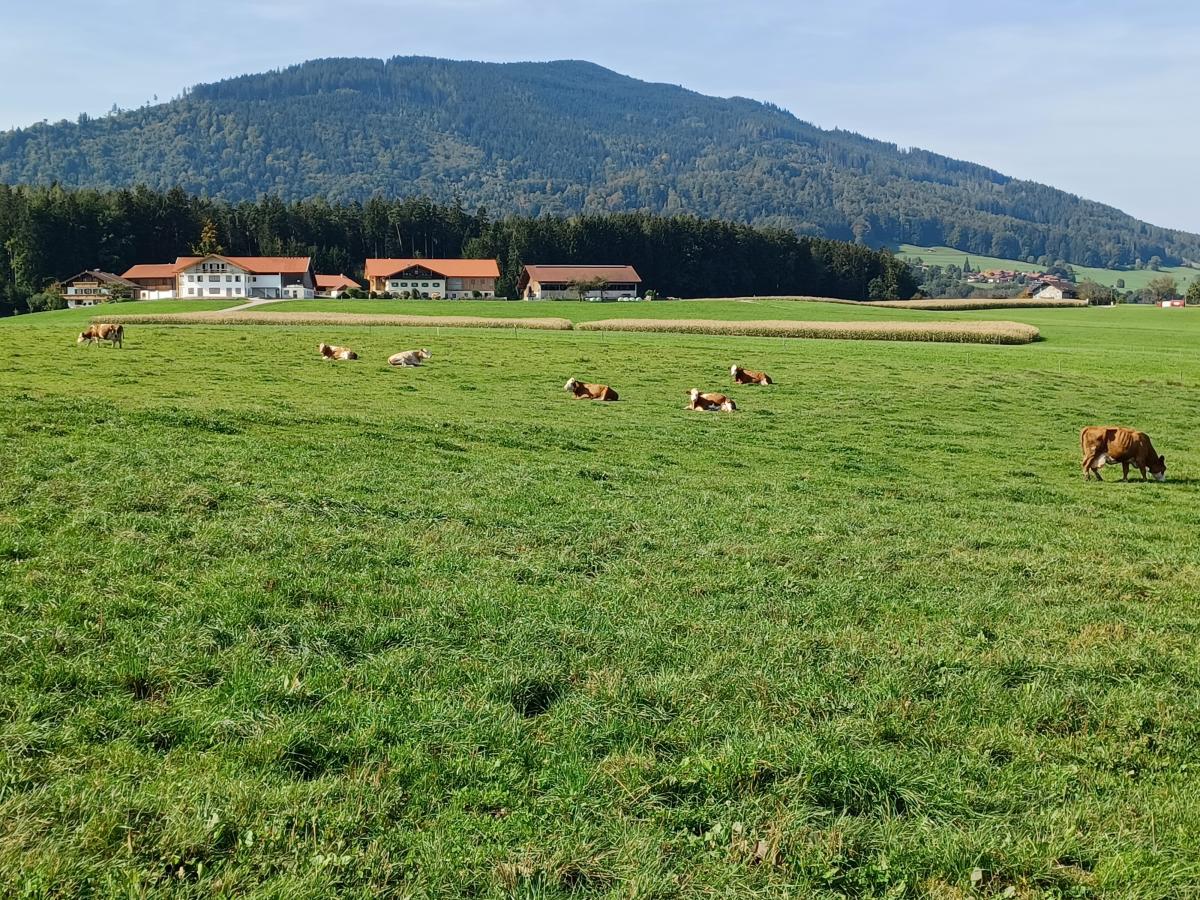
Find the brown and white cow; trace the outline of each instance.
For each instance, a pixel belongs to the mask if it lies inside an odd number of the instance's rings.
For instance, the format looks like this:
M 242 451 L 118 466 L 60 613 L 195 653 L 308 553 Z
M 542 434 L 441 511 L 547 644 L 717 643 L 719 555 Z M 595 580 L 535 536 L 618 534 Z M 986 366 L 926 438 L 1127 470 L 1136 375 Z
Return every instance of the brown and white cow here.
M 577 399 L 591 399 L 605 401 L 615 401 L 619 399 L 617 392 L 607 385 L 581 382 L 572 377 L 564 386 L 564 390 L 570 393 Z
M 113 347 L 123 347 L 123 324 L 95 323 L 88 326 L 77 338 L 77 344 L 90 344 L 102 341 L 109 341 Z
M 422 365 L 422 361 L 431 357 L 431 353 L 426 349 L 417 349 L 419 350 L 404 351 L 394 354 L 388 358 L 388 364 L 392 366 L 403 367 L 414 367 Z
M 767 373 L 746 369 L 742 366 L 734 365 L 729 368 L 734 384 L 746 384 L 769 385 L 774 383 Z
M 1101 481 L 1100 469 L 1108 463 L 1120 463 L 1123 471 L 1122 481 L 1127 481 L 1130 466 L 1138 467 L 1143 480 L 1147 480 L 1147 470 L 1160 482 L 1165 480 L 1166 465 L 1164 457 L 1157 454 L 1147 434 L 1123 427 L 1109 426 L 1091 426 L 1081 429 L 1080 442 L 1083 456 L 1082 465 L 1085 481 L 1093 475 Z
M 322 343 L 318 345 L 318 350 L 323 358 L 333 360 L 358 360 L 358 354 L 354 351 L 348 348 Z
M 689 393 L 689 403 L 686 409 L 694 411 L 720 411 L 729 412 L 736 411 L 737 407 L 733 400 L 720 393 L 702 392 L 697 389 L 692 389 Z

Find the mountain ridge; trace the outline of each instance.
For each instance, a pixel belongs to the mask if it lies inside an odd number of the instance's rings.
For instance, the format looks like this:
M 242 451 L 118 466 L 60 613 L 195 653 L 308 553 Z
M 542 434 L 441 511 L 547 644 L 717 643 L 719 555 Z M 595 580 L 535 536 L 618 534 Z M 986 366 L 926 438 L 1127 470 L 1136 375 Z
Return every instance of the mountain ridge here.
M 1158 257 L 1166 264 L 1200 259 L 1200 236 L 1143 222 L 1115 208 L 972 163 L 838 129 L 821 129 L 775 105 L 742 97 L 714 98 L 677 85 L 641 81 L 586 61 L 487 63 L 419 57 L 323 59 L 195 86 L 174 100 L 97 119 L 87 117 L 0 133 L 0 182 L 110 188 L 141 184 L 163 190 L 177 185 L 192 193 L 235 202 L 271 193 L 286 199 L 365 200 L 372 196 L 419 197 L 529 215 L 617 211 L 690 213 L 875 245 L 938 245 L 1005 258 L 1061 260 L 1084 265 L 1119 267 Z

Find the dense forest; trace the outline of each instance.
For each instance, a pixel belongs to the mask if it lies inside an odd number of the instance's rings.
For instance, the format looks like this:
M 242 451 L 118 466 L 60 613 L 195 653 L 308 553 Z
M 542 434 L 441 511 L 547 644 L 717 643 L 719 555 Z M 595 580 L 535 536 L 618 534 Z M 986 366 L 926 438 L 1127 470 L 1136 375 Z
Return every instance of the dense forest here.
M 498 259 L 502 268 L 499 294 L 515 296 L 516 279 L 524 263 L 631 263 L 639 270 L 644 288 L 679 297 L 748 295 L 805 294 L 857 299 L 912 296 L 918 288 L 909 266 L 889 254 L 851 243 L 801 236 L 789 229 L 757 227 L 685 216 L 655 216 L 643 213 L 493 218 L 483 208 L 470 213 L 458 205 L 440 205 L 426 199 L 332 203 L 324 200 L 285 202 L 274 196 L 235 204 L 190 196 L 178 187 L 162 193 L 144 187 L 107 191 L 0 185 L 0 315 L 23 310 L 30 296 L 88 267 L 119 273 L 138 262 L 167 262 L 192 251 L 209 222 L 215 229 L 215 241 L 230 255 L 312 255 L 317 272 L 361 276 L 365 257 L 458 256 Z
M 323 198 L 331 203 L 418 197 L 532 217 L 625 211 L 670 215 L 687 214 L 779 228 L 871 245 L 940 245 L 1008 259 L 1061 259 L 1081 265 L 1118 267 L 1159 256 L 1166 265 L 1200 258 L 1200 236 L 1147 225 L 1111 207 L 922 150 L 907 150 L 847 132 L 820 130 L 771 105 L 740 98 L 714 99 L 675 86 L 645 83 L 584 62 L 490 64 L 417 58 L 318 60 L 279 71 L 201 85 L 170 103 L 0 133 L 0 182 L 114 188 L 140 184 L 237 202 L 272 193 L 285 200 Z

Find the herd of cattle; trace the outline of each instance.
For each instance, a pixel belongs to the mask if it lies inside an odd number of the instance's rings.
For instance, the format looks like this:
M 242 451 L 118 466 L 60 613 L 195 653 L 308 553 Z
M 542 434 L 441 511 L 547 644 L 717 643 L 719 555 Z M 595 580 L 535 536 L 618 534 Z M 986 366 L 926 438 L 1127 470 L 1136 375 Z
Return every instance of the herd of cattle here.
M 1102 481 L 1100 470 L 1107 464 L 1121 464 L 1124 482 L 1131 467 L 1138 469 L 1145 482 L 1148 473 L 1160 482 L 1165 480 L 1166 465 L 1164 456 L 1157 454 L 1147 434 L 1128 428 L 1112 426 L 1088 426 L 1081 430 L 1080 441 L 1084 479 L 1089 480 L 1092 476 Z M 689 391 L 688 410 L 703 412 L 733 412 L 738 409 L 734 400 L 719 392 L 704 392 L 694 388 Z M 106 341 L 114 347 L 123 347 L 124 330 L 121 324 L 97 323 L 88 326 L 76 339 L 79 344 L 91 344 Z M 583 382 L 573 377 L 563 387 L 576 399 L 607 401 L 611 402 L 620 399 L 618 393 L 608 385 Z M 774 381 L 765 373 L 734 365 L 729 368 L 733 384 L 771 386 Z M 430 351 L 423 348 L 395 353 L 387 359 L 389 365 L 399 367 L 415 367 L 431 357 Z M 317 349 L 322 358 L 330 360 L 359 360 L 358 354 L 350 348 L 320 343 Z

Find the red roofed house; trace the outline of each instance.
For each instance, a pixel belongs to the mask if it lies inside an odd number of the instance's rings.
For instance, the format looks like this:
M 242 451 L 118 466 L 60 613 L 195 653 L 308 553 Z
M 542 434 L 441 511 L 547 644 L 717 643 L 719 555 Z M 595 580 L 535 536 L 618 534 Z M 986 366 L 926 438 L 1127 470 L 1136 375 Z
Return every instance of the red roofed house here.
M 174 264 L 138 264 L 127 270 L 122 277 L 136 286 L 136 299 L 167 299 L 176 297 L 177 280 Z
M 393 259 L 369 258 L 364 263 L 369 292 L 399 294 L 406 291 L 415 296 L 428 299 L 450 298 L 455 299 L 474 297 L 477 293 L 481 298 L 495 298 L 495 283 L 500 274 L 497 262 L 493 259 Z
M 627 265 L 526 265 L 518 281 L 518 294 L 525 299 L 580 299 L 580 288 L 588 299 L 636 299 L 641 280 L 635 269 Z
M 316 274 L 315 279 L 315 292 L 317 297 L 338 298 L 351 289 L 359 289 L 362 285 L 343 274 L 335 275 L 328 275 Z
M 142 299 L 175 297 L 185 299 L 246 297 L 251 298 L 312 298 L 315 294 L 315 278 L 310 257 L 233 257 L 211 255 L 202 257 L 178 257 L 174 264 L 136 265 L 126 272 L 122 277 L 140 286 L 139 295 Z

